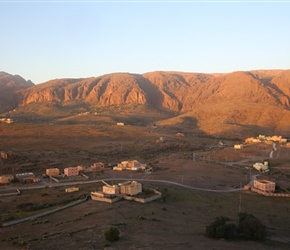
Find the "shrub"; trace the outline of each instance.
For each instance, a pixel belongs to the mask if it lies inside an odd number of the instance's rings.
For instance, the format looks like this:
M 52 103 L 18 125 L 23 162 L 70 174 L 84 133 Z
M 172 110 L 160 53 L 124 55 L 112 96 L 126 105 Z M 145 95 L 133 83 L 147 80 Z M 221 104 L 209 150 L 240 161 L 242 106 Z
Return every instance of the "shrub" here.
M 105 230 L 105 237 L 107 241 L 111 241 L 112 242 L 117 241 L 119 240 L 119 236 L 120 232 L 118 228 L 113 226 L 109 227 L 109 228 Z
M 255 217 L 254 215 L 246 213 L 240 213 L 239 216 L 239 231 L 242 237 L 249 240 L 264 240 L 266 236 L 266 227 L 262 224 L 260 220 Z
M 221 216 L 219 217 L 217 217 L 213 222 L 206 226 L 206 234 L 208 237 L 220 239 L 220 238 L 229 239 L 233 239 L 237 237 L 237 228 L 235 224 L 231 223 L 229 223 L 229 218 Z
M 213 222 L 206 226 L 206 234 L 208 237 L 220 239 L 221 238 L 228 239 L 232 239 L 236 237 L 237 235 L 237 228 L 235 224 L 231 223 L 229 223 L 229 218 L 221 216 L 219 217 L 217 217 Z

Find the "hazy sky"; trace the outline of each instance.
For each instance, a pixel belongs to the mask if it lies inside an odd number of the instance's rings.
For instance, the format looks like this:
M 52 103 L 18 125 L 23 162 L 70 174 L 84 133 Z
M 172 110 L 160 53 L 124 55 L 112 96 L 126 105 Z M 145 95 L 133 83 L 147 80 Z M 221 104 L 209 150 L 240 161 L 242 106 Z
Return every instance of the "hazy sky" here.
M 238 70 L 267 69 L 290 69 L 290 2 L 284 1 L 252 2 L 234 1 L 177 1 L 100 1 L 6 1 L 0 0 L 0 70 L 12 74 L 19 74 L 27 80 L 31 79 L 34 83 L 40 83 L 52 79 L 70 77 L 74 78 L 96 76 L 114 72 L 142 73 L 159 70 L 170 71 L 201 72 L 205 73 L 216 72 L 230 72 Z

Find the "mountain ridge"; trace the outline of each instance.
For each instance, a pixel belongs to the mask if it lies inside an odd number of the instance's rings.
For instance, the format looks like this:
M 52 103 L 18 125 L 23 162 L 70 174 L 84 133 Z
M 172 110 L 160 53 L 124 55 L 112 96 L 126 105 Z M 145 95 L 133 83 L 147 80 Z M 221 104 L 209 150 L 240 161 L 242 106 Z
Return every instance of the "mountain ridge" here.
M 9 84 L 18 87 L 10 88 L 10 94 L 5 97 L 6 106 L 0 103 L 0 112 L 5 112 L 13 108 L 21 108 L 31 104 L 54 103 L 61 107 L 73 101 L 92 107 L 107 107 L 119 105 L 144 105 L 156 109 L 166 109 L 180 114 L 188 112 L 195 112 L 195 117 L 203 127 L 207 127 L 201 120 L 205 119 L 214 123 L 220 120 L 225 120 L 230 123 L 241 124 L 250 124 L 254 126 L 268 127 L 274 130 L 278 128 L 284 131 L 290 131 L 287 121 L 290 107 L 290 70 L 254 70 L 252 71 L 237 71 L 229 73 L 216 73 L 212 74 L 169 71 L 155 71 L 142 74 L 122 73 L 112 73 L 96 77 L 71 79 L 67 78 L 51 80 L 37 85 L 18 77 L 0 71 L 0 90 L 7 88 Z M 278 121 L 279 117 L 270 113 L 272 112 L 279 113 L 283 122 Z M 208 126 L 207 132 L 214 128 Z M 275 122 L 271 121 L 273 115 Z M 6 85 L 4 80 L 1 78 L 6 78 Z

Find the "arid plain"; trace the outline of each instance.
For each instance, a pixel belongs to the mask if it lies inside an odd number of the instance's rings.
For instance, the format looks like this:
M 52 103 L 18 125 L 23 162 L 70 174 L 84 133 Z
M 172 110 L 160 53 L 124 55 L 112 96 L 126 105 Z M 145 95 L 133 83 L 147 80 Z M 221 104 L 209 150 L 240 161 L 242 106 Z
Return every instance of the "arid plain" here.
M 14 117 L 20 122 L 11 124 L 0 124 L 1 149 L 12 149 L 16 157 L 10 161 L 1 160 L 1 174 L 24 172 L 32 172 L 41 177 L 47 167 L 57 167 L 61 169 L 68 166 L 87 165 L 100 161 L 108 167 L 113 166 L 122 161 L 136 159 L 153 167 L 153 172 L 149 174 L 129 171 L 116 172 L 109 168 L 101 173 L 90 175 L 90 180 L 110 179 L 110 183 L 118 183 L 118 178 L 129 179 L 140 179 L 144 186 L 153 186 L 163 193 L 162 199 L 146 204 L 124 201 L 108 204 L 90 200 L 78 205 L 38 219 L 7 227 L 1 228 L 1 249 L 67 249 L 217 249 L 289 249 L 289 219 L 290 207 L 289 198 L 276 198 L 266 197 L 239 189 L 250 181 L 250 175 L 262 174 L 246 167 L 257 161 L 268 159 L 272 168 L 269 173 L 263 174 L 264 178 L 276 181 L 284 191 L 289 190 L 289 176 L 290 148 L 280 147 L 278 153 L 270 160 L 271 145 L 261 144 L 251 144 L 240 150 L 234 150 L 233 145 L 244 141 L 237 138 L 224 138 L 202 135 L 191 129 L 191 122 L 179 125 L 156 125 L 157 117 L 167 117 L 168 113 L 154 113 L 137 106 L 129 108 L 121 114 L 113 111 L 96 114 L 79 115 L 43 122 L 29 122 L 25 116 L 15 113 Z M 1 191 L 6 192 L 13 187 L 21 189 L 21 195 L 1 197 L 1 220 L 6 221 L 25 217 L 45 211 L 81 198 L 100 187 L 101 183 L 94 183 L 79 185 L 81 191 L 73 193 L 64 193 L 65 186 L 58 186 L 43 178 L 38 184 L 23 184 L 17 183 L 1 186 Z M 269 237 L 265 242 L 212 240 L 205 236 L 205 225 L 217 216 L 227 216 L 236 221 L 240 206 L 242 211 L 253 213 L 268 227 Z M 103 232 L 110 225 L 116 225 L 121 231 L 120 241 L 113 243 L 106 242 Z M 35 205 L 51 204 L 34 211 L 27 209 L 22 205 L 28 203 Z M 25 189 L 39 185 L 45 187 L 40 189 Z M 124 122 L 124 126 L 117 126 L 115 122 Z M 159 182 L 159 180 L 173 182 L 178 184 Z M 182 184 L 189 187 L 178 186 Z

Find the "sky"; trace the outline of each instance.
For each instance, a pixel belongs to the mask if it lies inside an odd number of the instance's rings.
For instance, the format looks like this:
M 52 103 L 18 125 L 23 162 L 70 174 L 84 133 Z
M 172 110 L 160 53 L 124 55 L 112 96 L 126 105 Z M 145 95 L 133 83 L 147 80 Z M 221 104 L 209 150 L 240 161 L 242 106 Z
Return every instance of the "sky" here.
M 155 71 L 175 71 L 209 73 L 224 73 L 241 70 L 270 69 L 290 69 L 290 1 L 151 1 L 52 1 L 0 0 L 0 70 L 13 75 L 18 75 L 37 84 L 58 78 L 74 78 L 95 77 L 114 72 L 144 73 Z

